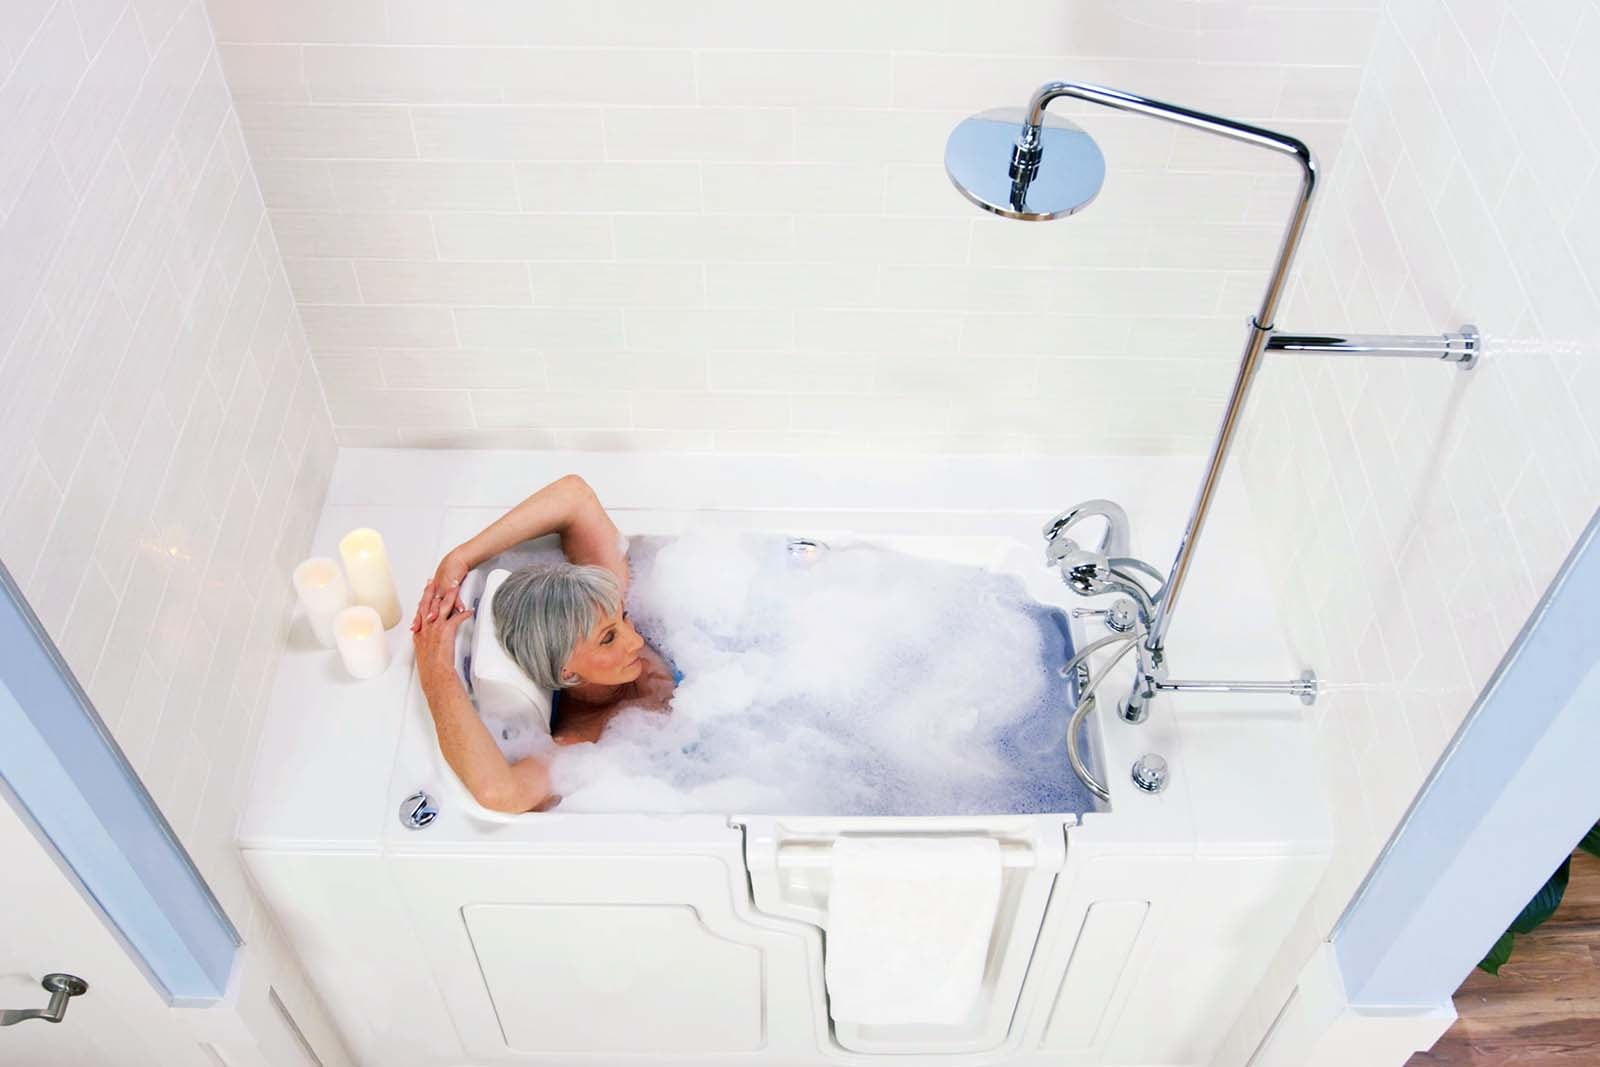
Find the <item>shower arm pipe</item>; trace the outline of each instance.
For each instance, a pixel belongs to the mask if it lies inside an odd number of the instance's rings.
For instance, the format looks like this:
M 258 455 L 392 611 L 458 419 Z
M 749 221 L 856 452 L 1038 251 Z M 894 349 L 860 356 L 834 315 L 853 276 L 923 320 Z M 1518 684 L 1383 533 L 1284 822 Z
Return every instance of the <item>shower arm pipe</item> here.
M 1024 127 L 1013 154 L 1013 169 L 1036 160 L 1045 107 L 1060 96 L 1074 98 L 1118 110 L 1136 113 L 1204 131 L 1292 157 L 1300 165 L 1301 181 L 1259 309 L 1251 320 L 1235 381 L 1194 503 L 1146 639 L 1146 646 L 1154 653 L 1162 652 L 1173 612 L 1182 592 L 1199 538 L 1212 505 L 1245 402 L 1273 328 L 1276 311 L 1307 220 L 1319 172 L 1310 148 L 1294 137 L 1108 87 L 1065 81 L 1043 84 L 1031 98 Z
M 1166 692 L 1266 694 L 1285 694 L 1297 696 L 1304 705 L 1313 705 L 1320 694 L 1320 685 L 1314 671 L 1306 670 L 1298 679 L 1287 681 L 1193 680 L 1163 680 L 1156 683 L 1156 690 Z
M 1375 355 L 1405 358 L 1423 358 L 1455 363 L 1462 369 L 1470 369 L 1476 362 L 1480 343 L 1478 331 L 1470 323 L 1457 332 L 1422 336 L 1398 335 L 1299 335 L 1271 331 L 1266 350 L 1311 354 L 1344 355 Z

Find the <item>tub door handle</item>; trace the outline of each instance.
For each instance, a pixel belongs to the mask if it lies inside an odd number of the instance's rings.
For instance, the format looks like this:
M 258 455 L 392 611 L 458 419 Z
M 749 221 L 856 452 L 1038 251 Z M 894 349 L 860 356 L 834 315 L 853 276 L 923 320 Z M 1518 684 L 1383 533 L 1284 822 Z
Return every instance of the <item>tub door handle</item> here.
M 47 1006 L 41 1009 L 9 1009 L 0 1011 L 0 1026 L 8 1026 L 32 1019 L 39 1019 L 52 1023 L 63 1021 L 70 999 L 88 992 L 88 984 L 78 976 L 62 973 L 50 973 L 43 978 L 41 985 L 51 995 Z

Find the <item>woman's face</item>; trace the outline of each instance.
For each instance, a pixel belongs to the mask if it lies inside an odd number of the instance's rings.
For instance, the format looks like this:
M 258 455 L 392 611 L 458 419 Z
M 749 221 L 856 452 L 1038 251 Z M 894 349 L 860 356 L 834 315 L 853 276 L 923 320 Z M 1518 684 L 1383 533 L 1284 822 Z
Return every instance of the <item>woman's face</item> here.
M 619 685 L 636 680 L 643 673 L 645 665 L 640 656 L 644 642 L 629 620 L 626 610 L 618 614 L 604 616 L 598 621 L 594 630 L 574 650 L 564 666 L 564 672 L 577 675 L 585 683 Z

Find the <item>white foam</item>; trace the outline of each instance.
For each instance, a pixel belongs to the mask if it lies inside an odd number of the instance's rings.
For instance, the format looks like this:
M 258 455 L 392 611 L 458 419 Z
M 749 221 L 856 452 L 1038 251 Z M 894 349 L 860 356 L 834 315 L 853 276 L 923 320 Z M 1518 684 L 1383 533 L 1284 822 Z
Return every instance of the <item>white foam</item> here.
M 563 811 L 709 811 L 814 814 L 906 814 L 1028 810 L 1042 774 L 1058 781 L 1067 708 L 1040 706 L 1051 693 L 1038 613 L 1016 579 L 975 568 L 907 556 L 871 544 L 836 545 L 810 562 L 795 560 L 781 537 L 695 533 L 668 542 L 635 538 L 629 607 L 640 632 L 684 674 L 668 715 L 628 710 L 612 720 L 598 743 L 561 747 L 551 772 Z

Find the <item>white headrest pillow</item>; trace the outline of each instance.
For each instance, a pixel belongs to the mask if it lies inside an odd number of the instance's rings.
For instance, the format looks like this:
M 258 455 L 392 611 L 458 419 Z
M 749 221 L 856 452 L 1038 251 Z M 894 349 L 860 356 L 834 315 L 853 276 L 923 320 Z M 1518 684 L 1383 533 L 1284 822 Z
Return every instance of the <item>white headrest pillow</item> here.
M 470 665 L 470 686 L 477 709 L 503 750 L 515 738 L 504 736 L 506 728 L 521 724 L 541 731 L 545 738 L 549 736 L 552 707 L 551 694 L 535 684 L 505 651 L 499 639 L 493 609 L 495 593 L 512 572 L 498 568 L 489 574 L 475 608 Z

